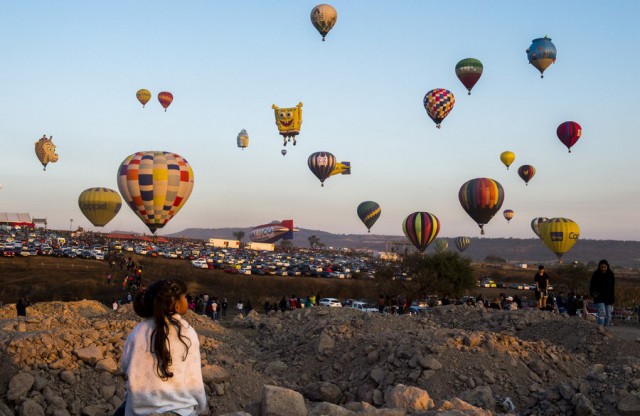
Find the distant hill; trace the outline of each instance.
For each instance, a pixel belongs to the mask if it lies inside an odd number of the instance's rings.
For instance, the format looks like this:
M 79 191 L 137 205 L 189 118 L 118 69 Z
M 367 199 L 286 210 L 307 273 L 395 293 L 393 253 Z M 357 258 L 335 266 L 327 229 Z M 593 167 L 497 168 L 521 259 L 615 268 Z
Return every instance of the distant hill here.
M 471 244 L 463 254 L 476 262 L 484 261 L 487 256 L 492 255 L 503 258 L 512 263 L 520 263 L 533 264 L 544 263 L 548 264 L 556 262 L 556 256 L 547 249 L 541 241 L 536 239 L 490 238 L 471 238 Z M 566 264 L 577 260 L 585 263 L 592 262 L 597 262 L 601 259 L 606 259 L 615 267 L 640 268 L 640 241 L 594 240 L 580 239 L 563 259 Z M 375 251 L 386 251 L 391 250 L 392 242 L 401 243 L 394 246 L 397 251 L 403 251 L 402 244 L 408 242 L 404 236 L 379 235 L 375 234 L 334 234 L 323 231 L 305 229 L 301 229 L 294 234 L 293 245 L 297 247 L 309 247 L 308 237 L 315 235 L 326 247 L 341 248 L 368 249 Z M 246 228 L 219 228 L 213 229 L 191 228 L 166 236 L 208 240 L 210 238 L 234 239 L 233 233 L 239 231 L 245 231 L 245 237 L 244 241 L 248 241 L 248 236 L 252 227 Z M 450 250 L 456 250 L 454 238 L 443 238 L 448 241 Z M 433 252 L 433 247 L 429 247 L 426 252 Z

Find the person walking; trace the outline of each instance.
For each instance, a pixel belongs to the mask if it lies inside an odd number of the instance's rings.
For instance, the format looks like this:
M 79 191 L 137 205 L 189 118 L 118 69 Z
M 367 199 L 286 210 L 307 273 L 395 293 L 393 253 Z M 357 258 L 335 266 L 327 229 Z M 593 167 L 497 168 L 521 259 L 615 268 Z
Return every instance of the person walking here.
M 227 298 L 223 298 L 221 304 L 221 315 L 222 317 L 226 317 L 228 307 L 228 303 Z
M 199 339 L 195 329 L 180 317 L 189 310 L 186 296 L 186 285 L 181 280 L 161 280 L 151 284 L 146 291 L 137 293 L 133 305 L 134 310 L 143 320 L 135 326 L 128 336 L 123 347 L 121 368 L 126 375 L 126 388 L 125 401 L 115 412 L 114 416 L 155 414 L 200 415 L 207 411 L 207 401 L 201 368 L 201 360 Z
M 22 298 L 20 298 L 16 304 L 17 317 L 18 316 L 25 316 L 26 318 L 26 311 L 27 303 L 24 302 Z
M 615 302 L 615 276 L 606 259 L 599 261 L 598 267 L 593 274 L 590 283 L 590 288 L 589 292 L 594 301 L 597 312 L 597 324 L 607 326 L 612 325 L 611 319 L 613 310 L 613 305 Z
M 536 300 L 538 300 L 538 309 L 542 309 L 546 307 L 548 294 L 549 279 L 549 275 L 546 273 L 543 265 L 539 265 L 538 271 L 534 277 L 535 287 L 535 292 Z

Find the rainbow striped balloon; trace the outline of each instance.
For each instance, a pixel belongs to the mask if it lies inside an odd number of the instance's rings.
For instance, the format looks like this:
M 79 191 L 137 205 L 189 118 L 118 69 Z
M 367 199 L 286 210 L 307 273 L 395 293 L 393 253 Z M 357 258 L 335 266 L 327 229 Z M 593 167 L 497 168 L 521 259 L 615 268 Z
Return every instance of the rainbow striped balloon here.
M 414 212 L 405 219 L 403 223 L 403 230 L 405 235 L 421 253 L 424 252 L 429 245 L 437 236 L 441 228 L 439 219 L 433 214 L 426 212 Z

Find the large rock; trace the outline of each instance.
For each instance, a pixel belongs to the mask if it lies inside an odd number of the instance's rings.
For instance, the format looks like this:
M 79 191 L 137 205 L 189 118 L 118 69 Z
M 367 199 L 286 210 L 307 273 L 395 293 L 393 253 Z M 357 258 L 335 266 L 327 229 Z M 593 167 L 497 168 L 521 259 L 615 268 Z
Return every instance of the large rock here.
M 18 416 L 45 416 L 45 411 L 42 406 L 32 399 L 26 399 L 22 404 L 19 409 Z
M 355 415 L 355 413 L 345 408 L 332 403 L 322 402 L 313 407 L 306 416 L 351 416 Z
M 473 405 L 480 407 L 484 409 L 494 410 L 496 404 L 493 395 L 491 388 L 488 386 L 479 386 L 474 389 L 465 391 L 461 393 L 460 398 L 465 401 Z
M 624 397 L 618 402 L 617 409 L 621 416 L 640 416 L 640 398 L 634 395 L 629 394 Z
M 386 406 L 389 408 L 399 408 L 411 411 L 429 410 L 430 408 L 434 407 L 433 402 L 426 391 L 415 387 L 399 384 L 385 393 L 385 398 Z
M 6 398 L 11 401 L 16 401 L 23 397 L 27 395 L 34 383 L 35 379 L 31 374 L 27 373 L 19 373 L 14 375 L 9 382 L 9 387 Z
M 115 374 L 119 369 L 118 363 L 111 357 L 107 357 L 107 358 L 100 360 L 96 363 L 95 368 L 98 371 L 102 371 L 107 372 L 113 374 Z
M 292 390 L 280 387 L 269 385 L 265 385 L 262 392 L 262 416 L 295 416 L 306 415 L 307 411 L 302 394 Z
M 492 416 L 493 414 L 491 411 L 479 408 L 472 405 L 458 398 L 455 398 L 450 401 L 444 401 L 437 409 L 439 416 Z
M 207 384 L 211 382 L 216 383 L 222 383 L 229 380 L 229 376 L 228 372 L 221 367 L 217 365 L 207 365 L 202 368 L 203 381 Z
M 81 360 L 89 365 L 93 366 L 100 360 L 104 359 L 104 352 L 102 348 L 95 345 L 96 344 L 92 344 L 86 347 L 74 349 L 72 352 Z
M 337 385 L 326 382 L 313 382 L 306 385 L 303 390 L 303 393 L 306 398 L 312 401 L 326 402 L 335 404 L 339 402 L 342 396 L 342 390 Z

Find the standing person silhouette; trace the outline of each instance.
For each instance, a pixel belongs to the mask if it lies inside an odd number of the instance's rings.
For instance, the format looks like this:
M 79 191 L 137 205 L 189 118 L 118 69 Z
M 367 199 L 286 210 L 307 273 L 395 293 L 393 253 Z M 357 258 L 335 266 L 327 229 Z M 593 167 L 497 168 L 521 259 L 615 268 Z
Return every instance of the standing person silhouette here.
M 591 277 L 590 284 L 590 295 L 593 299 L 597 312 L 597 324 L 607 326 L 612 325 L 611 321 L 613 309 L 613 305 L 615 301 L 615 276 L 607 261 L 603 259 L 599 262 L 598 267 Z
M 133 306 L 134 310 L 143 320 L 135 326 L 126 339 L 123 349 L 121 366 L 127 377 L 125 401 L 116 412 L 114 416 L 146 415 L 165 412 L 183 416 L 196 416 L 206 411 L 207 404 L 201 368 L 200 346 L 196 331 L 182 317 L 188 310 L 185 284 L 179 280 L 161 280 L 152 284 L 143 292 L 137 292 Z
M 549 275 L 545 271 L 543 265 L 540 265 L 536 274 L 534 278 L 535 284 L 535 292 L 536 300 L 538 300 L 538 309 L 542 309 L 546 307 L 548 294 L 549 279 Z

